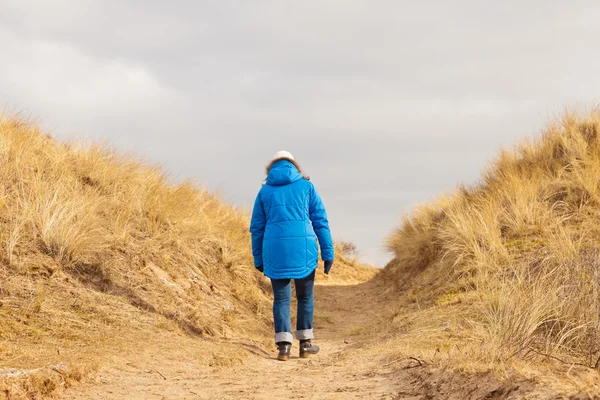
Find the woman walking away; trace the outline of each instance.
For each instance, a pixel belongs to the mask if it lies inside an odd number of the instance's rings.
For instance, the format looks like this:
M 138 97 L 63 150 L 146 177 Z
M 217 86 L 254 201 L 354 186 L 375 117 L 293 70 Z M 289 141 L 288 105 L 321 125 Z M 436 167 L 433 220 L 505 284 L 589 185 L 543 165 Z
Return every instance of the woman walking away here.
M 250 228 L 252 235 L 252 245 L 255 267 L 271 280 L 274 295 L 273 310 L 275 330 L 275 342 L 279 349 L 278 360 L 285 361 L 289 359 L 293 337 L 291 332 L 290 309 L 292 292 L 291 279 L 295 283 L 297 303 L 297 312 L 296 337 L 300 342 L 299 357 L 304 358 L 318 353 L 319 347 L 310 342 L 314 337 L 313 328 L 314 306 L 313 289 L 316 269 L 318 265 L 318 253 L 317 237 L 325 265 L 325 273 L 328 274 L 333 264 L 334 252 L 326 211 L 320 198 L 309 178 L 302 175 L 302 170 L 288 151 L 279 151 L 273 158 L 267 167 L 267 178 L 255 201 Z

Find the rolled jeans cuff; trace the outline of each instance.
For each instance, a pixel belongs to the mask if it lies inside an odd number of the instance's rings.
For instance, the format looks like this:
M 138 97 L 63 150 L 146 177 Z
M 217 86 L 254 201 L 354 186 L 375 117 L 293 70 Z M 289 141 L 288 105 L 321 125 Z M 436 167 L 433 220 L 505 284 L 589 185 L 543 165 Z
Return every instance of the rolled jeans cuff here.
M 314 339 L 314 334 L 313 329 L 306 329 L 304 330 L 297 330 L 295 333 L 297 339 L 299 340 L 303 340 Z
M 289 332 L 279 332 L 275 334 L 275 343 L 286 342 L 291 344 L 292 342 L 293 344 L 293 335 Z

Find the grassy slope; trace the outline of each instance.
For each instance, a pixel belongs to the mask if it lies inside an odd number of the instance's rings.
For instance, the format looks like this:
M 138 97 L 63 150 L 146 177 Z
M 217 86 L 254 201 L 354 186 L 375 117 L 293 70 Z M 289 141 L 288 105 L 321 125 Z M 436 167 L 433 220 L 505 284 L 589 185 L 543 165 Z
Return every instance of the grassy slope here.
M 0 390 L 7 388 L 15 395 L 52 392 L 66 381 L 79 378 L 107 357 L 138 349 L 140 344 L 179 339 L 209 341 L 248 338 L 262 342 L 271 338 L 269 284 L 252 266 L 248 229 L 249 217 L 189 182 L 173 186 L 159 168 L 149 166 L 102 146 L 59 143 L 38 130 L 36 126 L 12 117 L 0 116 L 0 316 L 0 364 L 4 367 L 30 369 L 53 366 L 15 379 L 0 373 Z M 332 281 L 360 280 L 373 274 L 372 270 L 338 258 L 337 268 L 341 273 Z M 199 363 L 229 362 L 227 352 L 219 351 L 217 356 L 209 351 L 198 355 Z
M 541 137 L 532 142 L 524 142 L 512 150 L 502 151 L 476 186 L 459 188 L 455 193 L 416 209 L 388 239 L 388 247 L 397 257 L 379 277 L 395 281 L 402 294 L 395 313 L 398 349 L 457 368 L 506 370 L 511 367 L 533 375 L 552 376 L 544 369 L 574 366 L 598 367 L 600 352 L 599 316 L 600 304 L 600 114 L 594 113 L 585 118 L 570 115 L 544 131 Z M 579 373 L 565 374 L 558 386 L 566 384 L 575 389 L 598 388 L 597 373 L 581 367 Z

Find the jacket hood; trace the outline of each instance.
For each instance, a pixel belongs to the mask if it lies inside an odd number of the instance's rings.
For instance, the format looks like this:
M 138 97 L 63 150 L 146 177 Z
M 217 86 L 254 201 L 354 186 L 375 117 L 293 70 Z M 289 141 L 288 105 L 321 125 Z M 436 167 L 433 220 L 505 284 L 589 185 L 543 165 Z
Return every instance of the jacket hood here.
M 267 175 L 266 184 L 272 186 L 283 186 L 297 181 L 303 178 L 297 167 L 291 162 L 287 160 L 281 160 L 276 162 L 270 167 Z

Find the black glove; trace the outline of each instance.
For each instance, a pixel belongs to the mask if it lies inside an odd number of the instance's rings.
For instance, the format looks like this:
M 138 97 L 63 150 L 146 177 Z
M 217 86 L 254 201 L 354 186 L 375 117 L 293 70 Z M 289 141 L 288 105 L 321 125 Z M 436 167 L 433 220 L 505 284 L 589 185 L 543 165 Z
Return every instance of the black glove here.
M 256 269 L 262 273 L 264 273 L 264 269 L 262 265 L 260 266 L 256 266 Z
M 325 260 L 324 263 L 324 272 L 327 276 L 328 275 L 332 267 L 333 263 L 333 261 L 331 260 Z

